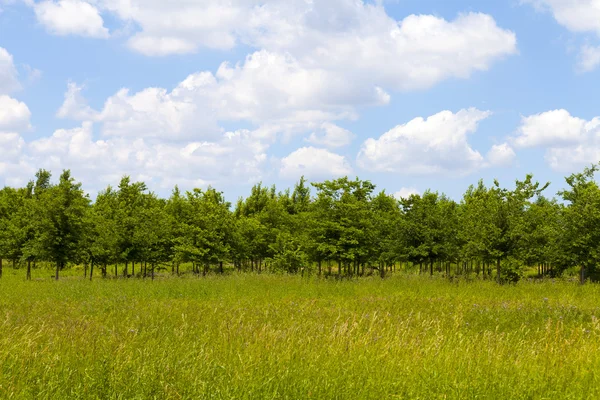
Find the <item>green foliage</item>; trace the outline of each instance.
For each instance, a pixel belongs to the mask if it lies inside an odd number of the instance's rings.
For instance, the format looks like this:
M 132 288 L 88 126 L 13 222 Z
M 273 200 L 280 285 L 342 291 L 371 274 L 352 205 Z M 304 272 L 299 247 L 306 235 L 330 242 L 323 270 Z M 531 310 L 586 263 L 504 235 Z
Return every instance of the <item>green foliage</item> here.
M 99 193 L 93 205 L 67 170 L 54 185 L 49 171 L 41 170 L 25 188 L 5 188 L 0 191 L 0 259 L 29 266 L 38 262 L 51 262 L 60 270 L 70 263 L 100 266 L 105 277 L 109 265 L 123 267 L 122 276 L 135 275 L 135 264 L 145 266 L 137 275 L 146 276 L 148 263 L 152 271 L 169 268 L 175 273 L 181 264 L 190 263 L 195 274 L 224 273 L 228 268 L 243 271 L 285 271 L 291 273 L 322 273 L 324 264 L 328 275 L 349 276 L 378 274 L 382 276 L 398 267 L 448 276 L 473 274 L 500 282 L 515 282 L 529 269 L 537 269 L 540 276 L 558 276 L 564 271 L 581 267 L 582 280 L 600 271 L 600 188 L 593 178 L 598 167 L 594 166 L 567 178 L 569 189 L 559 193 L 566 204 L 542 196 L 547 185 L 539 185 L 530 174 L 507 190 L 496 181 L 489 188 L 481 181 L 467 190 L 460 203 L 431 190 L 399 201 L 384 192 L 376 193 L 372 182 L 347 177 L 309 184 L 304 177 L 290 190 L 280 192 L 261 183 L 254 185 L 248 197 L 237 201 L 235 208 L 215 188 L 195 189 L 183 194 L 176 186 L 170 198 L 162 199 L 149 191 L 145 184 L 123 177 L 116 188 L 109 187 Z

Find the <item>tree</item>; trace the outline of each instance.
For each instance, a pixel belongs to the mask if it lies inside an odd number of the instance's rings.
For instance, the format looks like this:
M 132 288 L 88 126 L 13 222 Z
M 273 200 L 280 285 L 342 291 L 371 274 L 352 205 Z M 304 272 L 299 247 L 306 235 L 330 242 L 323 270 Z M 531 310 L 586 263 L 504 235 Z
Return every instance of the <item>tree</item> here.
M 36 228 L 37 234 L 35 247 L 44 258 L 55 263 L 56 268 L 55 279 L 59 280 L 59 272 L 68 262 L 76 260 L 83 236 L 85 224 L 85 217 L 89 207 L 89 200 L 84 194 L 80 183 L 76 183 L 69 170 L 64 170 L 60 177 L 58 185 L 51 186 L 45 189 L 39 196 L 35 211 L 37 220 Z
M 192 262 L 196 265 L 204 266 L 203 274 L 207 273 L 211 264 L 219 264 L 221 273 L 223 270 L 223 263 L 228 258 L 231 244 L 231 225 L 230 204 L 225 201 L 222 194 L 211 187 L 205 191 L 198 189 L 187 193 L 186 202 L 182 212 L 183 218 L 183 235 L 178 238 L 174 248 L 179 260 Z
M 517 260 L 522 252 L 522 247 L 526 243 L 525 220 L 526 213 L 531 204 L 531 199 L 540 195 L 547 188 L 549 184 L 542 186 L 537 182 L 533 182 L 533 175 L 527 175 L 524 181 L 516 181 L 515 189 L 511 191 L 501 187 L 497 180 L 493 186 L 487 189 L 481 180 L 476 188 L 471 186 L 463 198 L 462 229 L 462 236 L 470 253 L 488 263 L 496 263 L 496 278 L 499 283 L 503 281 L 501 265 L 503 261 Z M 519 271 L 505 270 L 507 274 L 505 280 L 518 280 Z M 510 265 L 515 266 L 514 261 Z
M 600 215 L 600 188 L 594 180 L 594 175 L 599 169 L 597 164 L 590 167 L 585 168 L 583 172 L 574 174 L 565 179 L 570 188 L 559 193 L 568 204 L 564 211 L 564 234 L 565 240 L 561 250 L 565 256 L 565 264 L 571 266 L 580 266 L 580 282 L 585 283 L 586 275 L 596 271 L 597 267 L 600 263 Z
M 118 240 L 120 253 L 118 259 L 125 263 L 125 267 L 123 271 L 124 277 L 129 275 L 128 268 L 129 262 L 134 262 L 139 256 L 139 246 L 135 239 L 141 237 L 135 232 L 139 225 L 140 217 L 139 213 L 144 197 L 144 193 L 147 189 L 145 183 L 141 182 L 136 182 L 132 183 L 129 176 L 124 176 L 121 180 L 118 187 L 117 198 L 116 219 L 118 222 Z

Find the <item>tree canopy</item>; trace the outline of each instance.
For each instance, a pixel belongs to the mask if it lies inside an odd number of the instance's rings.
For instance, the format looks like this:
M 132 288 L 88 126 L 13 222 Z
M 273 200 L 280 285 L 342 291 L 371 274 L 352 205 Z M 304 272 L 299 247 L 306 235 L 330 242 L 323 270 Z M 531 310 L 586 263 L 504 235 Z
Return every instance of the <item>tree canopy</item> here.
M 155 270 L 166 269 L 178 274 L 180 264 L 191 265 L 194 274 L 221 273 L 226 269 L 348 276 L 378 274 L 383 277 L 399 265 L 417 268 L 423 273 L 447 275 L 472 274 L 500 282 L 517 281 L 526 268 L 538 268 L 539 274 L 559 274 L 568 268 L 580 268 L 581 280 L 596 272 L 600 263 L 600 188 L 594 179 L 597 165 L 565 178 L 568 188 L 561 192 L 558 200 L 544 197 L 548 185 L 537 183 L 531 175 L 515 182 L 513 189 L 504 188 L 496 181 L 488 187 L 482 181 L 468 188 L 459 202 L 434 191 L 399 199 L 377 189 L 370 181 L 345 178 L 312 183 L 303 178 L 290 190 L 279 192 L 274 186 L 254 185 L 248 197 L 239 199 L 233 207 L 216 188 L 196 189 L 183 193 L 176 186 L 169 198 L 164 199 L 151 192 L 143 182 L 134 182 L 125 175 L 116 187 L 106 187 L 92 202 L 67 169 L 54 183 L 50 172 L 41 169 L 25 187 L 0 189 L 0 277 L 2 273 L 2 261 L 10 261 L 15 265 L 27 265 L 27 277 L 31 278 L 31 263 L 52 263 L 57 280 L 61 270 L 70 265 L 96 266 L 106 278 L 113 265 L 116 276 L 154 276 Z

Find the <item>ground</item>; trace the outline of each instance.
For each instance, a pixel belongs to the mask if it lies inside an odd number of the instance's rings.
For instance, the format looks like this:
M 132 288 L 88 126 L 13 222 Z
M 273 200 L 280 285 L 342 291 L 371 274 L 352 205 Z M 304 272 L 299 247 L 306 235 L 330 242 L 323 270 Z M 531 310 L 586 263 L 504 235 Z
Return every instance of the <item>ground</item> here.
M 600 324 L 600 286 L 550 280 L 499 286 L 492 282 L 450 282 L 440 279 L 402 274 L 383 280 L 375 277 L 344 281 L 271 275 L 238 275 L 219 277 L 160 278 L 154 281 L 133 279 L 87 281 L 71 276 L 55 283 L 49 278 L 26 283 L 22 271 L 7 270 L 0 283 L 0 398 L 71 399 L 202 399 L 314 399 L 455 398 L 511 399 L 600 398 Z

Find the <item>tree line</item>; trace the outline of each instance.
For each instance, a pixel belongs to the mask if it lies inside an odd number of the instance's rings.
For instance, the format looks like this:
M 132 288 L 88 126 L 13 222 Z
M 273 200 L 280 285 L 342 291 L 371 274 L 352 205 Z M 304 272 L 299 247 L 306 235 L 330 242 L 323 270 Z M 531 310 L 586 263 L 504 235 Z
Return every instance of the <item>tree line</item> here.
M 482 181 L 469 187 L 459 202 L 433 191 L 400 199 L 377 189 L 370 181 L 345 178 L 310 184 L 303 178 L 292 188 L 279 193 L 274 186 L 255 185 L 248 196 L 232 206 L 215 188 L 197 189 L 183 193 L 176 187 L 169 198 L 160 198 L 143 184 L 124 176 L 117 187 L 108 187 L 92 202 L 67 169 L 54 184 L 50 172 L 41 169 L 25 187 L 0 189 L 0 278 L 4 264 L 25 268 L 27 280 L 40 263 L 51 263 L 57 280 L 61 270 L 71 265 L 82 265 L 91 280 L 96 269 L 103 277 L 154 277 L 158 269 L 179 275 L 181 265 L 191 266 L 192 273 L 200 275 L 229 271 L 280 272 L 347 277 L 377 274 L 383 277 L 397 268 L 412 268 L 426 274 L 442 274 L 448 277 L 466 275 L 506 282 L 516 282 L 527 268 L 537 268 L 539 275 L 559 275 L 569 268 L 578 268 L 582 282 L 600 266 L 600 189 L 593 176 L 599 168 L 595 165 L 566 178 L 567 187 L 555 199 L 543 196 L 547 187 L 527 176 L 511 189 L 504 188 L 496 181 L 488 187 Z

